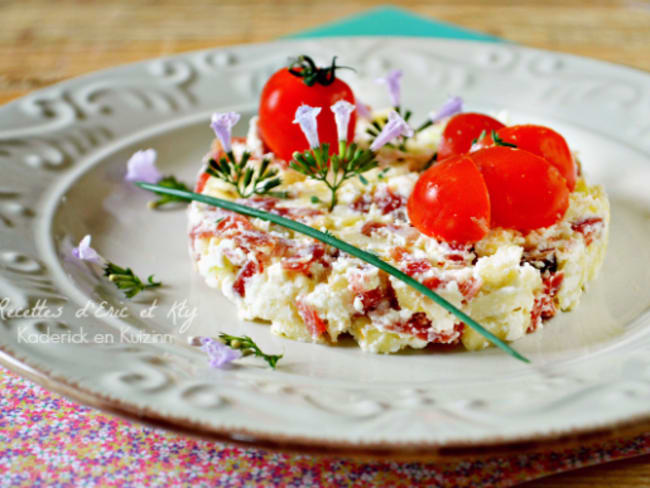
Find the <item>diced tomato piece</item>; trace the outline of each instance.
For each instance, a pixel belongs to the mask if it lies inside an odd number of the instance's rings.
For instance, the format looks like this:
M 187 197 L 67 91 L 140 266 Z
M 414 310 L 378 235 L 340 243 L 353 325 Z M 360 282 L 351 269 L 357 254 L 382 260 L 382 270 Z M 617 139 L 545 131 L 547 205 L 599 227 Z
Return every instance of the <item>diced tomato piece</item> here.
M 458 282 L 458 286 L 459 290 L 464 297 L 465 300 L 468 301 L 475 297 L 480 289 L 481 285 L 479 281 L 473 278 L 468 278 L 470 279 L 464 281 Z
M 560 290 L 563 280 L 563 273 L 547 273 L 543 278 L 543 283 L 544 289 L 542 294 L 535 299 L 534 305 L 531 311 L 531 324 L 526 332 L 532 332 L 536 330 L 543 320 L 547 320 L 556 315 L 556 309 L 555 298 Z
M 373 289 L 360 291 L 357 295 L 360 299 L 364 309 L 360 313 L 364 315 L 378 308 L 384 301 L 390 309 L 400 310 L 399 303 L 394 290 L 390 283 L 390 281 L 386 280 L 386 284 Z
M 452 332 L 448 333 L 438 333 L 433 330 L 431 321 L 424 312 L 415 312 L 406 322 L 396 323 L 389 327 L 390 330 L 401 333 L 408 334 L 430 343 L 451 344 L 458 342 L 465 324 L 459 323 L 455 324 Z
M 302 207 L 288 207 L 278 206 L 282 201 L 281 199 L 269 197 L 253 197 L 245 200 L 244 204 L 249 206 L 282 216 L 296 220 L 300 220 L 307 217 L 312 217 L 323 214 L 323 210 L 314 208 Z
M 242 230 L 250 230 L 255 229 L 248 219 L 248 218 L 233 213 L 225 217 L 217 223 L 216 230 L 222 232 L 229 230 L 235 229 Z
M 361 232 L 362 234 L 367 236 L 369 237 L 376 231 L 385 228 L 389 225 L 384 223 L 378 222 L 366 222 L 362 227 Z
M 376 197 L 375 202 L 377 206 L 383 214 L 387 214 L 392 212 L 404 206 L 406 202 L 404 198 L 400 195 L 397 195 L 387 188 L 385 193 L 382 193 Z
M 209 174 L 204 172 L 200 175 L 195 187 L 195 192 L 198 193 L 202 193 L 208 180 L 209 180 L 210 176 Z
M 395 211 L 403 207 L 406 203 L 405 199 L 400 195 L 397 195 L 388 188 L 387 187 L 384 193 L 379 191 L 371 197 L 366 194 L 362 195 L 349 206 L 354 210 L 361 213 L 368 213 L 373 202 L 384 215 Z
M 410 276 L 413 276 L 420 273 L 424 273 L 433 268 L 430 262 L 424 259 L 415 259 L 405 263 L 400 267 L 404 272 Z
M 601 232 L 604 227 L 604 222 L 602 218 L 598 217 L 591 217 L 580 221 L 572 223 L 571 226 L 573 231 L 580 233 L 584 236 L 586 246 L 588 246 L 592 243 L 596 235 Z
M 296 305 L 299 314 L 309 331 L 312 337 L 318 337 L 327 332 L 327 322 L 322 319 L 314 308 L 307 304 L 301 299 L 297 299 Z
M 323 267 L 328 268 L 331 264 L 325 259 L 326 255 L 326 249 L 323 245 L 315 244 L 301 249 L 297 252 L 293 250 L 294 254 L 282 260 L 282 267 L 287 270 L 304 274 L 310 277 L 312 276 L 312 265 L 315 263 L 320 263 Z
M 435 291 L 441 287 L 445 284 L 445 281 L 437 277 L 431 277 L 426 279 L 421 283 L 423 284 L 428 288 Z
M 238 294 L 242 297 L 245 297 L 246 291 L 245 287 L 250 277 L 254 275 L 263 271 L 263 266 L 259 263 L 253 260 L 249 260 L 239 271 L 237 275 L 233 284 L 233 288 L 237 294 Z

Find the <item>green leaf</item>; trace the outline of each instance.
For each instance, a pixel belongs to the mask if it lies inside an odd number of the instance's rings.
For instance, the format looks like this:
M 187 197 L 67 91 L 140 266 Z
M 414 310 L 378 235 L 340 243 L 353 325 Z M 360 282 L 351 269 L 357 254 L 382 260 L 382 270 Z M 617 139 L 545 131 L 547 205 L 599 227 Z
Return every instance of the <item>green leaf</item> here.
M 189 191 L 190 189 L 186 184 L 177 180 L 173 175 L 163 177 L 158 184 L 167 188 L 172 188 Z M 170 195 L 161 195 L 157 200 L 151 201 L 148 204 L 150 208 L 158 208 L 169 203 L 182 202 L 182 200 Z

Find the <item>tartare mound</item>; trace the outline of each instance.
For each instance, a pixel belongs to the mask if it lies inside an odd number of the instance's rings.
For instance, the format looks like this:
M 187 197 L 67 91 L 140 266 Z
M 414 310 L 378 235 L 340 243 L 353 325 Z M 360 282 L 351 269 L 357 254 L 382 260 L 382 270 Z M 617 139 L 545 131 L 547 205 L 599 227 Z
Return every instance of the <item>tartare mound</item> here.
M 504 340 L 513 341 L 538 328 L 559 311 L 568 311 L 576 306 L 587 282 L 595 278 L 605 256 L 609 224 L 609 203 L 601 186 L 589 186 L 580 175 L 562 220 L 551 226 L 526 233 L 494 227 L 476 244 L 456 246 L 422 234 L 409 223 L 406 204 L 423 166 L 435 152 L 442 126 L 435 125 L 412 138 L 404 152 L 386 148 L 379 152 L 380 167 L 364 174 L 367 185 L 356 179 L 347 180 L 339 191 L 337 206 L 330 212 L 327 207 L 328 193 L 323 184 L 288 168 L 284 161 L 272 160 L 283 183 L 278 189 L 289 193 L 286 199 L 267 196 L 239 199 L 230 185 L 201 171 L 196 191 L 212 196 L 233 200 L 305 223 L 373 253 L 431 288 Z M 193 202 L 189 208 L 189 229 L 191 256 L 198 271 L 210 287 L 218 288 L 237 306 L 241 319 L 269 321 L 273 333 L 296 340 L 335 344 L 343 335 L 351 335 L 365 352 L 392 353 L 407 347 L 419 349 L 431 344 L 462 344 L 468 349 L 481 349 L 489 342 L 422 294 L 374 267 L 311 238 L 263 221 Z M 250 151 L 252 162 L 260 163 L 263 155 L 253 119 L 249 139 L 232 142 L 234 154 Z M 205 163 L 220 151 L 217 142 L 206 157 Z

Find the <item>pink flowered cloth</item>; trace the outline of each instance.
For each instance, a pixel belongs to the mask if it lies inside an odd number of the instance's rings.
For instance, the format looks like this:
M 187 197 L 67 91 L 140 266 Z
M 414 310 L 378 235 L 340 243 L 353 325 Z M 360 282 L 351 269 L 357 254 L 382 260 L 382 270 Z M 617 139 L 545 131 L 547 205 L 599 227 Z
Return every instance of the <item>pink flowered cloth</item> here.
M 64 487 L 101 487 L 122 486 L 147 488 L 152 486 L 233 487 L 275 486 L 280 487 L 413 487 L 417 486 L 452 487 L 506 487 L 542 476 L 618 459 L 650 453 L 650 433 L 632 438 L 606 442 L 596 447 L 535 454 L 522 453 L 510 456 L 441 464 L 395 462 L 388 460 L 367 463 L 345 459 L 280 453 L 195 439 L 126 421 L 71 402 L 0 367 L 0 486 L 23 487 L 49 486 Z

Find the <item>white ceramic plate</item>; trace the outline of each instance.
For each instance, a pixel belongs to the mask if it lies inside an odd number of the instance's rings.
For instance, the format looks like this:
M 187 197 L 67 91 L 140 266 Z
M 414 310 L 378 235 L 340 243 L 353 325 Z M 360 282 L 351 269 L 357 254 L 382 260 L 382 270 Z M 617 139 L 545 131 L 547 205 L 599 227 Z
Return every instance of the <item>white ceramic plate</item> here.
M 4 318 L 0 327 L 2 362 L 77 399 L 120 413 L 203 434 L 257 443 L 357 449 L 428 449 L 548 439 L 573 432 L 588 432 L 617 424 L 650 420 L 650 239 L 650 75 L 623 67 L 505 44 L 418 39 L 359 37 L 263 44 L 189 53 L 107 70 L 47 88 L 0 108 L 0 296 L 9 298 L 12 307 L 32 307 L 45 298 L 51 310 L 61 306 L 62 316 L 54 319 Z M 207 124 L 211 111 L 236 110 L 252 116 L 263 82 L 289 57 L 302 52 L 324 61 L 337 54 L 342 63 L 357 67 L 357 74 L 343 73 L 366 103 L 386 105 L 385 89 L 371 81 L 391 68 L 404 69 L 404 106 L 416 108 L 415 121 L 454 93 L 464 97 L 468 109 L 490 111 L 508 108 L 513 121 L 549 124 L 561 132 L 579 153 L 590 182 L 604 183 L 612 202 L 611 243 L 604 268 L 576 311 L 560 315 L 539 331 L 514 344 L 534 362 L 527 366 L 494 349 L 479 352 L 409 353 L 390 356 L 366 355 L 353 346 L 330 347 L 298 343 L 271 336 L 266 325 L 239 322 L 234 307 L 194 275 L 188 255 L 184 210 L 147 211 L 148 194 L 122 183 L 126 159 L 138 148 L 157 148 L 160 168 L 192 182 L 213 135 Z M 166 284 L 159 292 L 122 303 L 120 293 L 89 268 L 61 259 L 65 244 L 92 233 L 94 247 L 114 262 L 131 266 L 141 275 L 153 273 Z M 286 353 L 276 372 L 251 359 L 226 372 L 209 370 L 202 352 L 187 345 L 185 335 L 213 335 L 218 331 L 251 335 L 266 351 Z M 74 316 L 90 300 L 128 309 L 129 318 Z M 200 313 L 183 334 L 167 311 L 179 299 Z M 38 334 L 70 334 L 84 332 L 84 344 L 62 344 L 44 341 Z M 173 341 L 145 343 L 137 332 L 173 335 Z M 159 301 L 154 319 L 138 317 L 155 296 Z M 114 344 L 100 344 L 93 339 L 114 336 Z

